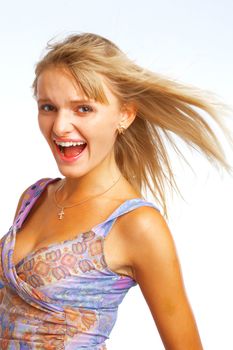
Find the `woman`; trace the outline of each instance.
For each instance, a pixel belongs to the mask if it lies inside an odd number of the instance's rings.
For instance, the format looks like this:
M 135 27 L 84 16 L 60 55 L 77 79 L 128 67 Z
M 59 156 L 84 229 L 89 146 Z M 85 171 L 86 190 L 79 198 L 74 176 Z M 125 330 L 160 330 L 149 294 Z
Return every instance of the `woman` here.
M 114 44 L 101 36 L 89 33 L 70 35 L 62 41 L 48 45 L 48 51 L 36 66 L 33 86 L 35 98 L 38 104 L 38 120 L 40 129 L 50 147 L 63 178 L 41 178 L 26 189 L 19 200 L 13 224 L 1 241 L 1 345 L 1 349 L 106 349 L 106 341 L 116 320 L 117 309 L 129 289 L 138 284 L 148 304 L 165 348 L 171 350 L 198 350 L 203 349 L 194 316 L 186 294 L 174 242 L 165 218 L 167 214 L 164 192 L 165 185 L 175 186 L 175 182 L 160 132 L 178 149 L 169 132 L 175 133 L 192 146 L 196 146 L 212 161 L 231 171 L 215 134 L 195 107 L 208 113 L 232 140 L 218 117 L 216 104 L 201 92 L 140 67 L 133 62 Z M 163 207 L 164 217 L 157 206 L 143 197 L 142 192 L 149 187 L 156 201 Z

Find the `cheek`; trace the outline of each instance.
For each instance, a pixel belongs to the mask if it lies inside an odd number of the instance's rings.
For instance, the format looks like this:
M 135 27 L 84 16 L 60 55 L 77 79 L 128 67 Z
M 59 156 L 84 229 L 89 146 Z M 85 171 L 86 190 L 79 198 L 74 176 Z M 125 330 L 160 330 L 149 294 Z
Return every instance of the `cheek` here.
M 50 126 L 51 122 L 50 123 L 48 119 L 42 117 L 38 117 L 38 122 L 39 128 L 41 132 L 44 136 L 48 135 L 51 125 Z
M 92 126 L 92 131 L 93 136 L 96 135 L 103 138 L 103 137 L 107 139 L 112 138 L 114 138 L 114 134 L 115 135 L 117 130 L 118 122 L 117 118 L 109 113 L 103 113 L 102 118 L 95 121 L 95 122 Z
M 116 132 L 116 127 L 117 129 L 116 123 L 112 122 L 108 122 L 101 125 L 102 126 L 99 125 L 92 131 L 91 136 L 89 133 L 89 138 L 91 145 L 92 143 L 94 148 L 93 151 L 97 150 L 101 152 L 102 153 L 106 153 L 110 151 L 113 146 L 114 145 L 117 133 Z

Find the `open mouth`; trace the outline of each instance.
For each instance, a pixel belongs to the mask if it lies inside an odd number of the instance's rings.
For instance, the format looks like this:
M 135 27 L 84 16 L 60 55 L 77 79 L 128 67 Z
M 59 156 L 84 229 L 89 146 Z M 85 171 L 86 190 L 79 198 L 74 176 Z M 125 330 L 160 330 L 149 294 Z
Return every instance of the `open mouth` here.
M 68 158 L 72 158 L 76 157 L 83 152 L 87 145 L 87 143 L 80 145 L 62 146 L 55 143 L 57 142 L 54 141 L 56 148 L 59 154 L 63 156 L 64 157 Z

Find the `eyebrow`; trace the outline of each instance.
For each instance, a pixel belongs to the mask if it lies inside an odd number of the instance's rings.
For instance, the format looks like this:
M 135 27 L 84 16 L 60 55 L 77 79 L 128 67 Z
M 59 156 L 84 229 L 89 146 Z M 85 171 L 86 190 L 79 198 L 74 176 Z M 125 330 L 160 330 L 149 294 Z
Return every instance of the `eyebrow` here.
M 70 103 L 71 104 L 82 103 L 86 103 L 90 102 L 89 103 L 93 101 L 86 99 L 88 100 L 78 99 L 77 100 L 73 100 L 69 101 Z M 51 102 L 51 103 L 53 102 L 49 99 L 38 99 L 37 101 L 38 103 Z

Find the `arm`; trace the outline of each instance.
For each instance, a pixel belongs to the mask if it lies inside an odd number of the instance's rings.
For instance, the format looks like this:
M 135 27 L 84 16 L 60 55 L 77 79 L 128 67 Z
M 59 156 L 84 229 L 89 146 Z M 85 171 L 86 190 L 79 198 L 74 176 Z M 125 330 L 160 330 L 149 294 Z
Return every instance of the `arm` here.
M 174 242 L 172 236 L 165 220 L 161 214 L 153 208 L 147 207 L 142 207 L 139 215 L 135 216 L 130 225 L 130 232 L 127 240 L 130 242 L 130 255 L 131 265 L 135 280 L 137 281 L 148 305 L 161 337 L 166 350 L 203 350 L 195 319 L 185 291 L 181 270 Z M 127 231 L 129 232 L 129 226 Z

